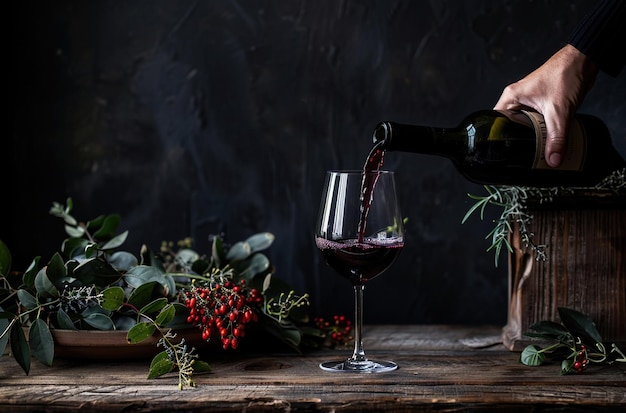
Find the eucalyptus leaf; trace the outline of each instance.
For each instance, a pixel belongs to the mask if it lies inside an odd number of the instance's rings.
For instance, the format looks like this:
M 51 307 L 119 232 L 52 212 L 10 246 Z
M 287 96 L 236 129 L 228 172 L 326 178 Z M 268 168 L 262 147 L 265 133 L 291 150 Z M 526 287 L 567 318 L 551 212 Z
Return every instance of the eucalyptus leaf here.
M 125 294 L 124 289 L 118 286 L 110 287 L 102 291 L 103 300 L 102 300 L 101 304 L 104 309 L 111 311 L 116 311 L 123 305 L 124 301 Z
M 85 246 L 84 253 L 85 257 L 88 258 L 97 257 L 98 247 L 99 246 L 95 243 L 89 243 Z
M 101 259 L 97 258 L 91 258 L 81 263 L 75 268 L 72 275 L 79 280 L 85 285 L 89 285 L 93 284 L 100 287 L 105 287 L 115 282 L 123 276 L 119 272 L 109 264 Z
M 85 249 L 88 243 L 86 239 L 78 237 L 69 238 L 64 241 L 61 247 L 61 251 L 69 258 L 73 258 L 77 256 L 83 255 Z
M 41 297 L 50 298 L 59 297 L 59 292 L 52 282 L 49 279 L 46 273 L 46 266 L 37 273 L 34 283 L 37 292 Z
M 126 231 L 114 237 L 103 245 L 101 248 L 103 250 L 112 250 L 119 247 L 120 246 L 126 241 L 128 235 L 128 231 Z
M 37 304 L 37 299 L 25 289 L 19 289 L 16 294 L 21 305 L 27 309 L 33 309 L 37 307 L 38 303 Z
M 48 264 L 46 270 L 46 274 L 49 280 L 54 283 L 57 288 L 62 288 L 58 281 L 67 277 L 67 272 L 64 260 L 59 253 L 55 253 Z
M 538 366 L 542 364 L 545 360 L 545 355 L 538 346 L 534 345 L 526 346 L 520 355 L 519 361 L 523 364 L 529 366 Z
M 189 249 L 180 249 L 176 254 L 177 260 L 182 263 L 186 266 L 190 266 L 196 261 L 200 258 L 200 256 L 196 251 Z
M 71 223 L 66 225 L 65 226 L 65 230 L 67 234 L 68 235 L 72 238 L 81 238 L 85 234 L 85 230 L 84 228 L 79 226 L 75 226 L 76 222 L 73 218 L 70 219 Z
M 100 313 L 92 313 L 83 317 L 82 320 L 91 326 L 97 329 L 106 331 L 115 329 L 115 325 L 110 317 L 104 314 Z
M 113 238 L 115 233 L 121 222 L 121 218 L 118 214 L 113 214 L 105 217 L 100 228 L 92 235 L 96 239 L 109 239 Z M 126 237 L 124 235 L 122 242 L 122 244 Z M 119 242 L 119 240 L 114 243 L 115 244 Z M 112 248 L 119 246 L 120 244 L 119 244 Z M 107 249 L 106 247 L 102 249 Z
M 251 254 L 251 250 L 250 245 L 246 242 L 239 241 L 232 246 L 229 250 L 225 258 L 230 261 L 241 260 L 245 259 Z
M 104 224 L 105 221 L 107 217 L 106 215 L 99 215 L 99 216 L 95 218 L 88 221 L 86 225 L 87 229 L 96 236 L 95 235 L 101 228 Z M 114 228 L 112 234 L 114 234 L 116 228 Z
M 158 283 L 156 282 L 148 282 L 150 283 L 145 283 L 133 289 L 128 299 L 128 303 L 132 305 L 137 308 L 142 308 L 153 300 L 154 293 L 157 289 Z
M 61 309 L 59 309 L 57 313 L 57 321 L 59 328 L 64 329 L 73 330 L 77 330 L 77 329 L 72 320 L 66 312 Z
M 14 323 L 11 328 L 10 335 L 11 352 L 16 361 L 20 365 L 28 376 L 31 363 L 31 352 L 25 335 L 21 323 Z
M 127 283 L 130 287 L 137 288 L 143 284 L 150 282 L 157 282 L 163 286 L 164 290 L 164 295 L 169 295 L 173 296 L 176 292 L 176 286 L 174 280 L 170 275 L 164 273 L 159 269 L 151 266 L 139 265 L 132 268 L 126 273 L 124 277 Z
M 252 253 L 263 250 L 269 248 L 272 244 L 275 238 L 274 234 L 267 232 L 259 233 L 251 236 L 244 241 L 249 244 Z
M 267 274 L 264 278 L 262 286 L 262 294 L 265 294 L 268 289 L 269 289 L 271 284 L 272 274 L 270 273 L 271 274 Z
M 41 318 L 36 318 L 32 323 L 29 329 L 29 342 L 32 355 L 39 361 L 47 366 L 51 366 L 54 358 L 54 342 L 48 326 Z
M 215 237 L 213 238 L 212 249 L 212 254 L 211 256 L 214 263 L 217 267 L 221 267 L 223 261 L 224 261 L 225 257 L 223 249 L 223 245 L 222 241 L 220 237 Z
M 595 323 L 586 315 L 578 311 L 562 307 L 558 307 L 558 312 L 563 324 L 573 336 L 578 337 L 585 343 L 589 345 L 594 345 L 597 343 L 602 343 L 602 338 L 596 327 Z
M 153 323 L 149 322 L 140 322 L 135 325 L 128 331 L 127 336 L 127 342 L 130 344 L 135 344 L 143 341 L 152 336 L 156 332 L 156 327 Z
M 34 286 L 34 281 L 37 274 L 39 270 L 39 262 L 41 258 L 40 256 L 36 256 L 31 262 L 29 266 L 25 272 L 22 277 L 22 281 L 25 287 L 29 288 Z
M 119 271 L 126 271 L 133 267 L 138 265 L 138 261 L 136 257 L 132 254 L 128 252 L 124 251 L 117 251 L 112 254 L 108 259 L 109 264 Z
M 251 279 L 256 275 L 268 269 L 270 265 L 269 259 L 265 255 L 258 253 L 253 255 L 250 259 L 245 261 L 245 268 L 241 269 L 241 273 L 240 276 L 249 281 Z

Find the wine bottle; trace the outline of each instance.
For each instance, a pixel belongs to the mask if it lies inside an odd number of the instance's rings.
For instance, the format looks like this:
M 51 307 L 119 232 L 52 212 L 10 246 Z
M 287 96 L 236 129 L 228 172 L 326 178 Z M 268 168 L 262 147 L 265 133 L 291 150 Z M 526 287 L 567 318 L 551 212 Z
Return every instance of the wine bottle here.
M 481 184 L 538 187 L 593 187 L 613 172 L 626 167 L 626 162 L 613 146 L 609 132 L 602 120 L 590 115 L 578 114 L 571 123 L 567 141 L 567 150 L 560 166 L 554 169 L 545 162 L 544 151 L 546 131 L 543 116 L 536 112 L 483 110 L 472 113 L 455 128 L 442 128 L 383 122 L 376 127 L 373 136 L 375 147 L 385 151 L 398 151 L 437 155 L 449 158 L 461 174 L 471 181 Z

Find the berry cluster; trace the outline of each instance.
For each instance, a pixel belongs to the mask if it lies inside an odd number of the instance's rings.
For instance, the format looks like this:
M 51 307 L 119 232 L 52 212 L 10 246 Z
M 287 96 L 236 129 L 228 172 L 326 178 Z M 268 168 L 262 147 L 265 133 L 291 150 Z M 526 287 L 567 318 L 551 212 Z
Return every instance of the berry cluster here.
M 352 330 L 352 322 L 342 315 L 334 315 L 332 322 L 327 321 L 320 317 L 315 318 L 314 321 L 315 325 L 323 332 L 326 337 L 330 339 L 330 345 L 335 346 L 340 345 L 345 346 L 351 343 L 353 339 L 351 334 Z
M 581 373 L 585 370 L 587 365 L 589 361 L 587 357 L 586 345 L 581 345 L 580 351 L 576 354 L 574 362 L 572 366 L 572 367 L 577 373 Z
M 244 337 L 246 327 L 249 323 L 258 321 L 258 316 L 255 310 L 263 301 L 261 294 L 254 288 L 248 289 L 243 279 L 238 285 L 231 281 L 226 281 L 223 285 L 218 283 L 209 283 L 204 286 L 195 286 L 185 293 L 186 298 L 185 304 L 189 311 L 187 322 L 200 328 L 204 340 L 208 340 L 217 333 L 224 349 L 230 348 L 234 349 L 238 348 L 240 338 Z

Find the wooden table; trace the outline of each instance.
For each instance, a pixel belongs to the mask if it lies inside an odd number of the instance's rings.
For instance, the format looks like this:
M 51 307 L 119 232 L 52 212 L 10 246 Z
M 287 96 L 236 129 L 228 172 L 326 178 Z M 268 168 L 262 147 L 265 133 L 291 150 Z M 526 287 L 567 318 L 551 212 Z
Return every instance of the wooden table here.
M 34 361 L 30 375 L 26 376 L 13 360 L 5 355 L 0 361 L 0 412 L 65 412 L 74 411 L 117 412 L 198 412 L 202 411 L 249 412 L 360 412 L 384 411 L 403 412 L 428 411 L 495 411 L 518 412 L 559 411 L 593 412 L 626 411 L 626 369 L 624 365 L 592 366 L 583 374 L 560 376 L 558 364 L 530 367 L 518 364 L 519 354 L 506 350 L 500 342 L 501 330 L 494 327 L 415 326 L 368 326 L 365 330 L 365 348 L 370 358 L 394 359 L 401 366 L 397 371 L 381 374 L 328 373 L 318 368 L 319 363 L 328 359 L 348 357 L 349 350 L 326 350 L 303 356 L 291 354 L 237 354 L 218 352 L 206 358 L 214 369 L 211 373 L 195 376 L 198 388 L 178 391 L 176 375 L 147 381 L 148 361 L 89 363 L 55 359 L 55 367 L 47 368 Z

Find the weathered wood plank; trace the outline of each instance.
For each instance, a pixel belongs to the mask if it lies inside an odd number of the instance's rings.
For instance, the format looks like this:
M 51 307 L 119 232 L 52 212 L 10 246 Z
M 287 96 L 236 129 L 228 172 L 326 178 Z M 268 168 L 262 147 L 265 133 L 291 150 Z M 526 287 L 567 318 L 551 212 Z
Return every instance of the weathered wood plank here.
M 402 326 L 371 326 L 367 330 L 370 357 L 391 358 L 401 365 L 397 371 L 385 374 L 361 375 L 322 372 L 318 367 L 319 363 L 330 358 L 345 358 L 349 350 L 317 352 L 306 356 L 288 355 L 249 354 L 229 355 L 219 352 L 207 355 L 214 372 L 196 376 L 198 388 L 178 391 L 176 377 L 172 375 L 154 380 L 146 380 L 148 365 L 146 361 L 106 363 L 56 360 L 54 368 L 47 368 L 34 362 L 30 376 L 26 376 L 12 359 L 5 356 L 0 361 L 0 412 L 15 412 L 130 411 L 134 412 L 267 411 L 346 411 L 350 412 L 365 411 L 487 411 L 502 408 L 512 412 L 567 411 L 567 405 L 593 412 L 618 411 L 626 405 L 626 371 L 618 366 L 592 366 L 585 374 L 560 376 L 558 364 L 533 368 L 517 363 L 519 354 L 505 350 L 501 343 L 478 349 L 462 343 L 487 342 L 499 332 L 498 328 L 478 328 Z M 395 335 L 398 340 L 388 340 Z

